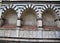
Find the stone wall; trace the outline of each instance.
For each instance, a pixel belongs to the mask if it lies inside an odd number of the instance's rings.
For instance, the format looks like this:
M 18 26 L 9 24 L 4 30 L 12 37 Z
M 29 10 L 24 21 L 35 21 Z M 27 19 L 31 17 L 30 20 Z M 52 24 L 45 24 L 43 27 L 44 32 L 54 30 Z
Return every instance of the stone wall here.
M 56 26 L 59 27 L 60 25 L 59 23 L 60 23 L 60 20 L 59 20 L 60 18 L 59 17 L 60 17 L 60 9 L 59 8 L 60 8 L 60 4 L 41 4 L 41 3 L 36 3 L 36 4 L 35 3 L 24 3 L 23 5 L 22 3 L 17 3 L 17 4 L 15 3 L 14 4 L 2 4 L 0 9 L 0 19 L 2 19 L 2 15 L 4 15 L 3 13 L 7 14 L 7 15 L 5 15 L 5 18 L 8 15 L 8 17 L 7 18 L 10 18 L 8 19 L 9 20 L 9 24 L 15 24 L 17 26 L 15 27 L 16 29 L 12 29 L 10 28 L 10 29 L 0 29 L 0 36 L 6 36 L 6 37 L 26 37 L 26 38 L 29 38 L 30 37 L 30 38 L 60 38 L 60 35 L 59 34 L 60 34 L 60 32 L 59 29 L 55 30 L 54 31 L 52 30 L 50 31 L 49 29 L 48 31 L 45 31 L 43 27 L 43 20 L 42 21 L 43 17 L 42 17 L 42 13 L 47 9 L 49 8 L 52 9 L 56 14 L 53 13 L 54 15 L 52 16 L 50 14 L 47 14 L 49 19 L 48 20 L 51 21 L 52 23 L 50 23 L 48 25 L 52 25 L 52 26 L 56 24 L 54 23 L 54 19 L 57 24 Z M 29 25 L 37 25 L 37 28 L 36 29 L 34 32 L 32 29 L 31 31 L 27 31 L 27 30 L 23 31 L 21 30 L 21 26 L 23 26 L 21 25 L 22 19 L 21 18 L 22 16 L 22 14 L 27 8 L 30 8 L 33 9 L 35 11 L 36 17 L 35 17 L 34 13 L 33 14 L 28 14 L 28 16 L 26 15 L 26 17 L 24 19 L 25 13 L 24 13 L 23 19 L 25 20 L 25 19 L 28 19 L 24 22 L 24 25 L 26 25 L 26 21 L 29 22 L 27 24 L 29 24 Z M 8 12 L 9 13 L 9 15 L 6 13 L 5 12 L 7 9 L 10 9 L 10 8 L 14 9 L 17 12 L 17 17 L 16 17 L 16 15 L 15 15 L 16 13 L 15 12 L 11 14 L 12 16 L 10 16 L 10 14 L 11 12 L 10 11 Z M 55 14 L 57 18 L 54 18 Z M 51 28 L 51 29 L 53 29 L 53 28 L 55 29 L 55 27 Z M 46 22 L 46 20 L 44 20 L 45 22 L 48 23 L 48 22 Z M 47 16 L 44 15 L 47 18 Z M 36 19 L 36 20 L 33 20 L 33 19 Z M 34 23 L 31 23 L 31 22 L 34 22 Z M 29 21 L 31 19 L 31 21 Z M 18 23 L 16 24 L 16 22 Z M 31 28 L 29 27 L 29 29 Z M 48 28 L 45 28 L 48 29 Z M 31 13 L 31 12 L 29 11 Z M 27 12 L 26 13 L 27 14 Z M 14 16 L 12 17 L 12 16 Z M 52 17 L 50 18 L 50 17 Z M 34 18 L 32 19 L 32 18 Z M 46 19 L 44 18 L 44 19 Z M 35 22 L 35 21 L 37 21 Z M 59 23 L 58 22 L 59 21 Z M 8 26 L 10 26 L 8 25 Z M 12 11 L 12 10 L 11 10 Z M 51 13 L 51 12 L 50 12 Z M 45 14 L 45 13 L 44 13 Z M 13 15 L 12 14 L 13 14 Z M 31 17 L 31 18 L 30 18 Z M 17 18 L 17 19 L 16 19 Z M 53 19 L 52 19 L 53 18 Z M 37 22 L 37 23 L 36 23 Z M 12 25 L 11 25 L 12 26 Z M 50 29 L 50 28 L 49 28 Z M 58 31 L 57 31 L 58 30 Z

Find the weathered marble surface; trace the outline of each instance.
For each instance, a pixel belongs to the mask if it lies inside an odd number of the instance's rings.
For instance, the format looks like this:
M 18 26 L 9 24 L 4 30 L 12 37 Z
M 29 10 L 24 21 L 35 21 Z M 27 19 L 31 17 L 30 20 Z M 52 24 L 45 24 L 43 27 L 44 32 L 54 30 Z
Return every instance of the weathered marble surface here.
M 43 30 L 35 31 L 20 31 L 20 29 L 18 33 L 17 30 L 0 30 L 0 36 L 11 37 L 18 37 L 16 36 L 21 37 L 25 38 L 23 37 L 28 38 L 60 38 L 60 31 L 41 31 Z

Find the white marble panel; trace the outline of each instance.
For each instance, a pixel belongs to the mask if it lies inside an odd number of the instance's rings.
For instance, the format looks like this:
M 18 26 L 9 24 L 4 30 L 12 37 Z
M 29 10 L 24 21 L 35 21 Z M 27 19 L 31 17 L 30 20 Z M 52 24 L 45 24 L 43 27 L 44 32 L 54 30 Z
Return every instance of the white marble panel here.
M 56 31 L 56 38 L 60 38 L 60 31 Z
M 37 38 L 43 38 L 43 31 L 41 30 L 39 31 L 37 31 Z
M 48 31 L 48 37 L 51 38 L 55 38 L 56 36 L 56 31 Z
M 9 37 L 17 37 L 17 33 L 16 30 L 9 30 L 9 34 L 10 32 Z
M 4 36 L 5 35 L 4 32 L 6 30 L 0 30 L 0 36 Z
M 48 38 L 49 37 L 49 33 L 47 31 L 43 31 L 43 38 Z

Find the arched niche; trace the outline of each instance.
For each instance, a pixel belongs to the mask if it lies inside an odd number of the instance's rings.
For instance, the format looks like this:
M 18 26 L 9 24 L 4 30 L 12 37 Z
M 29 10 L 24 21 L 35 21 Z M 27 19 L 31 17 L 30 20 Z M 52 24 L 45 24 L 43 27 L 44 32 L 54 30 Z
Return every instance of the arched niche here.
M 21 29 L 22 27 L 22 30 L 36 30 L 37 28 L 36 29 L 37 23 L 36 18 L 37 20 L 36 13 L 33 9 L 29 8 L 25 9 L 27 10 L 24 10 L 21 16 L 22 21 L 21 25 L 22 25 Z
M 16 27 L 17 18 L 17 14 L 15 10 L 10 8 L 11 9 L 7 9 L 3 14 L 2 17 L 3 23 L 2 24 L 2 28 L 11 29 L 15 29 Z
M 55 21 L 55 20 L 57 17 L 57 16 L 54 10 L 53 10 L 49 8 L 45 10 L 42 15 L 43 19 L 42 22 L 43 20 L 43 28 L 46 30 L 54 30 L 58 29 L 57 25 Z

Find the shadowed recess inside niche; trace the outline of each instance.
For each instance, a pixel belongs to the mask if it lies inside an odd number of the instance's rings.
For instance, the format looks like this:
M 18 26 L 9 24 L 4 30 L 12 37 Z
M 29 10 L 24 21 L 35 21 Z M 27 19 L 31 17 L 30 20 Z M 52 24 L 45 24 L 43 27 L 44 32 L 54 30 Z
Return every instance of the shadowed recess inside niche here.
M 14 9 L 10 9 L 12 8 L 8 9 L 3 13 L 2 18 L 1 29 L 15 29 L 16 27 L 17 18 L 17 14 Z
M 43 19 L 43 26 L 44 30 L 59 30 L 59 28 L 58 28 L 56 23 L 55 20 L 57 18 L 57 14 L 55 13 L 56 12 L 49 8 L 45 10 L 42 15 Z
M 27 8 L 27 9 L 23 11 L 21 18 L 22 20 L 22 24 L 21 22 L 22 28 L 21 26 L 22 30 L 36 30 L 37 28 L 37 24 L 36 20 L 37 16 L 36 18 L 36 13 L 33 9 L 29 8 Z

